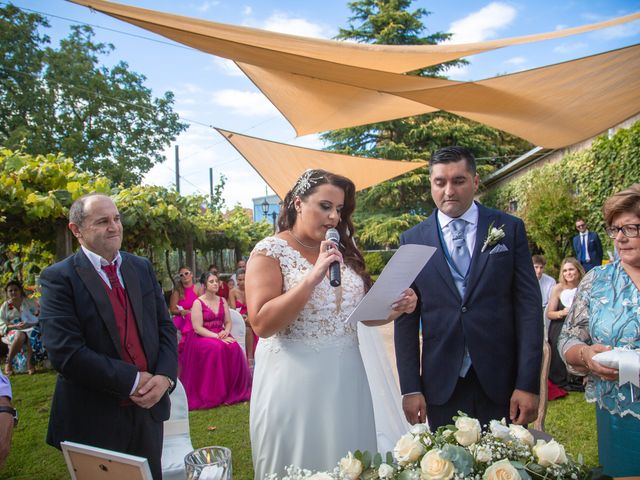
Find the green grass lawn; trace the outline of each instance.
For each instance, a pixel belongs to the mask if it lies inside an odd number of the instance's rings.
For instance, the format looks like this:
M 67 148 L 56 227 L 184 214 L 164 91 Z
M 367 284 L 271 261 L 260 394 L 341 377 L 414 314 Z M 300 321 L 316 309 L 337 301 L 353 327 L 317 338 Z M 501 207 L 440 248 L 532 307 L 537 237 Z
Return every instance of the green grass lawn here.
M 14 404 L 19 411 L 20 423 L 13 436 L 12 447 L 7 463 L 0 473 L 0 479 L 35 479 L 44 480 L 69 479 L 62 455 L 59 451 L 45 444 L 45 438 L 51 397 L 55 380 L 55 373 L 47 372 L 32 376 L 18 375 L 11 377 L 14 394 Z M 191 438 L 194 448 L 212 445 L 222 445 L 232 449 L 234 478 L 238 480 L 248 480 L 253 478 L 249 432 L 249 407 L 247 403 L 190 413 Z M 595 428 L 595 413 L 593 405 L 585 402 L 581 393 L 571 393 L 568 397 L 550 402 L 545 429 L 565 446 L 567 451 L 575 454 L 582 453 L 587 464 L 595 466 L 597 462 L 597 448 Z

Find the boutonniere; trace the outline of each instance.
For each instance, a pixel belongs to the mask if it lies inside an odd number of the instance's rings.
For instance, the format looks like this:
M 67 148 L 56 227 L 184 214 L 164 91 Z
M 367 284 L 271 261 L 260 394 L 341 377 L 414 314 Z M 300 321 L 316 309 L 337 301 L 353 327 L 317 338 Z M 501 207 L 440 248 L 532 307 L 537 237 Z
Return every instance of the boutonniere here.
M 503 229 L 505 224 L 497 228 L 493 226 L 495 222 L 492 222 L 489 226 L 486 239 L 482 247 L 481 252 L 484 252 L 487 247 L 491 247 L 498 243 L 501 239 L 505 237 L 505 233 Z
M 8 302 L 8 308 L 9 310 L 13 310 L 15 308 L 13 304 L 10 302 Z

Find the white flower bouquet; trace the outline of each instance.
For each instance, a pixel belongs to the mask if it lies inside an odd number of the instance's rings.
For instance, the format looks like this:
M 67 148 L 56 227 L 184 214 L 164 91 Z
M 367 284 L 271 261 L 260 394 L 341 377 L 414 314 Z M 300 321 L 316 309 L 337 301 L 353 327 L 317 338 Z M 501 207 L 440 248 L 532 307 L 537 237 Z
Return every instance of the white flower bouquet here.
M 331 472 L 316 472 L 288 466 L 286 475 L 279 480 L 447 480 L 453 479 L 494 480 L 582 480 L 598 478 L 600 473 L 584 465 L 581 455 L 576 459 L 566 453 L 563 446 L 554 440 L 547 442 L 543 440 L 534 441 L 532 434 L 522 426 L 507 425 L 505 421 L 492 420 L 488 428 L 483 431 L 478 420 L 459 412 L 459 416 L 453 418 L 454 424 L 439 428 L 433 433 L 423 424 L 414 425 L 409 432 L 399 439 L 392 452 L 388 452 L 385 457 L 378 453 L 373 455 L 368 452 L 349 452 Z M 278 476 L 272 475 L 269 480 L 278 480 Z

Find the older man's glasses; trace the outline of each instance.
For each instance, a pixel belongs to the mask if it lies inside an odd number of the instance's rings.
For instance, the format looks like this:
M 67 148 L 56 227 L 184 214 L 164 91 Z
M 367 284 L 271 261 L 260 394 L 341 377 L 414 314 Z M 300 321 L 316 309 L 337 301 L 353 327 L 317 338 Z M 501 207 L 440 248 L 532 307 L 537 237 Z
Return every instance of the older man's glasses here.
M 191 272 L 187 271 L 185 272 L 179 273 L 179 277 L 186 277 L 191 275 Z
M 634 238 L 639 236 L 640 232 L 640 224 L 627 224 L 620 227 L 613 226 L 607 227 L 606 226 L 605 230 L 607 234 L 610 238 L 615 239 L 619 231 L 622 231 L 623 235 L 629 238 Z

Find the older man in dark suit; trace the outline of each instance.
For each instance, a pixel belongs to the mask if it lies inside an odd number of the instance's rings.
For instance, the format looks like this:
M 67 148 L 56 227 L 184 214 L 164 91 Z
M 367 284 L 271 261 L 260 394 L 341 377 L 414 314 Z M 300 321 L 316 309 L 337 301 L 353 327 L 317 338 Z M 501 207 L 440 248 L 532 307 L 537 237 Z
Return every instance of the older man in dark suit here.
M 473 155 L 464 147 L 447 147 L 436 152 L 430 161 L 431 194 L 438 207 L 428 219 L 401 235 L 401 244 L 422 244 L 437 247 L 436 253 L 416 279 L 414 286 L 420 297 L 419 308 L 395 321 L 395 346 L 405 414 L 410 423 L 424 422 L 427 416 L 432 429 L 448 424 L 459 410 L 479 419 L 482 424 L 501 417 L 523 425 L 534 420 L 537 414 L 543 334 L 541 296 L 532 264 L 523 222 L 515 217 L 482 206 L 472 201 L 479 182 Z M 420 355 L 419 335 L 420 325 L 422 329 L 422 359 Z
M 174 386 L 177 373 L 177 349 L 175 328 L 169 317 L 157 279 L 148 260 L 120 251 L 123 230 L 118 209 L 110 198 L 101 194 L 91 194 L 76 200 L 71 208 L 69 227 L 82 247 L 78 253 L 44 270 L 40 277 L 42 292 L 40 318 L 43 338 L 52 364 L 59 373 L 52 402 L 47 442 L 58 448 L 61 441 L 68 440 L 148 458 L 154 479 L 161 479 L 163 423 L 170 415 L 170 402 L 168 394 Z

